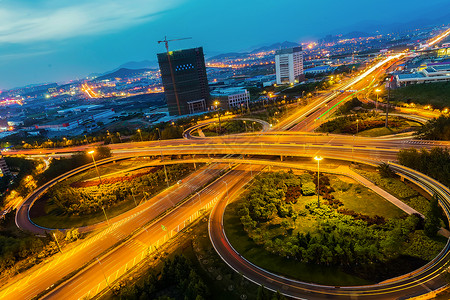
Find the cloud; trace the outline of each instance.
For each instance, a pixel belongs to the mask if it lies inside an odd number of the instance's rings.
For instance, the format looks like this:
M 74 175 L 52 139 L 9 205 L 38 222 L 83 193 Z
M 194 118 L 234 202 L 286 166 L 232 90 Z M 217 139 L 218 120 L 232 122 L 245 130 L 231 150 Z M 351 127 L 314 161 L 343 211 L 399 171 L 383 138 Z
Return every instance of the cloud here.
M 62 0 L 56 1 L 48 0 L 26 3 L 15 0 L 9 4 L 4 2 L 0 8 L 0 43 L 26 43 L 59 40 L 82 36 L 99 34 L 118 31 L 147 22 L 177 5 L 182 0 L 114 0 L 68 1 Z

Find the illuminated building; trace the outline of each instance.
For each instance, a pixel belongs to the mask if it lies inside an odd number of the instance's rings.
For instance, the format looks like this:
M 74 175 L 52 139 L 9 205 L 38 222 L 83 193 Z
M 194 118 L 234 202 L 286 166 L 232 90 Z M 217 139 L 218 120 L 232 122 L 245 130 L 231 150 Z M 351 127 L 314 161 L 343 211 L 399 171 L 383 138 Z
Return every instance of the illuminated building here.
M 228 109 L 231 108 L 248 107 L 250 99 L 250 93 L 246 89 L 240 88 L 230 88 L 226 89 L 220 89 L 214 90 L 211 94 L 214 100 L 213 104 L 215 105 L 216 101 L 220 107 Z
M 10 175 L 11 174 L 6 162 L 3 156 L 0 151 L 0 177 L 2 177 L 6 175 Z
M 172 51 L 168 53 L 160 53 L 157 55 L 168 108 L 170 115 L 183 115 L 206 111 L 211 106 L 210 95 L 202 46 L 198 48 L 186 49 L 182 50 Z
M 275 58 L 276 80 L 277 84 L 285 84 L 293 83 L 301 81 L 304 77 L 303 72 L 303 54 L 302 47 L 294 47 L 285 49 L 277 50 L 275 54 Z

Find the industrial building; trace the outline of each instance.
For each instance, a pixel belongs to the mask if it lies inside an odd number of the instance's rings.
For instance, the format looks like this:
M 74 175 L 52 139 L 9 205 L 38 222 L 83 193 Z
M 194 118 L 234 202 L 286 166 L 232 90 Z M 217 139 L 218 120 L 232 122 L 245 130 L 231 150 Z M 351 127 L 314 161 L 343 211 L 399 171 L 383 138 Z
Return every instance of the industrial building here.
M 225 88 L 223 89 L 217 89 L 212 92 L 211 95 L 213 99 L 213 103 L 215 104 L 217 100 L 219 106 L 225 109 L 238 108 L 243 106 L 248 107 L 250 99 L 250 93 L 246 89 L 240 88 Z
M 304 79 L 303 66 L 303 54 L 302 47 L 295 47 L 293 48 L 281 49 L 276 51 L 275 55 L 275 59 L 276 79 L 277 84 L 288 84 L 302 81 Z
M 183 115 L 196 113 L 206 111 L 210 108 L 211 104 L 210 94 L 207 77 L 203 51 L 202 47 L 173 51 L 166 53 L 160 53 L 157 55 L 161 73 L 161 77 L 165 91 L 165 95 L 170 115 Z
M 434 82 L 450 81 L 450 62 L 443 62 L 439 63 L 430 63 L 417 69 L 419 70 L 413 73 L 409 73 L 399 74 L 395 75 L 395 80 L 397 87 L 399 87 L 411 84 L 429 83 Z

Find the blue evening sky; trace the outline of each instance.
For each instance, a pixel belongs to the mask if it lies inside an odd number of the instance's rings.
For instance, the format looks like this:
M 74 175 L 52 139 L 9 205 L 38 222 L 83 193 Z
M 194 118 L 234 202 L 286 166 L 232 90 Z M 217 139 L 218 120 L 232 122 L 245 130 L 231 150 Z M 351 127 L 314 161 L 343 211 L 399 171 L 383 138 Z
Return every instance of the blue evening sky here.
M 55 81 L 59 82 L 113 69 L 128 61 L 156 60 L 156 53 L 164 51 L 164 47 L 155 42 L 166 35 L 170 38 L 192 37 L 192 40 L 175 42 L 169 46 L 173 49 L 203 45 L 206 56 L 233 51 L 243 51 L 255 46 L 288 40 L 298 42 L 317 39 L 329 33 L 345 33 L 363 28 L 363 25 L 402 23 L 421 18 L 433 19 L 433 14 L 423 15 L 423 1 L 411 0 L 384 0 L 372 1 L 350 0 L 337 1 L 283 0 L 273 1 L 237 0 L 47 0 L 0 0 L 0 90 L 35 83 Z M 432 2 L 434 7 L 438 3 L 447 3 L 441 0 Z

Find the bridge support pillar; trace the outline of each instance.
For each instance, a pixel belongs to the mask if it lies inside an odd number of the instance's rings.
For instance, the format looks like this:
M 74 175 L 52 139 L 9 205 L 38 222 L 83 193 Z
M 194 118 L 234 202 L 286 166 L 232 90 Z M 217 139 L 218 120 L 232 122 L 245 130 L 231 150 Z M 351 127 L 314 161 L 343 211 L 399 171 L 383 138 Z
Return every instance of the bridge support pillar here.
M 405 177 L 400 175 L 400 179 L 403 183 L 405 181 Z
M 283 157 L 284 156 L 280 155 L 280 160 L 283 161 Z

